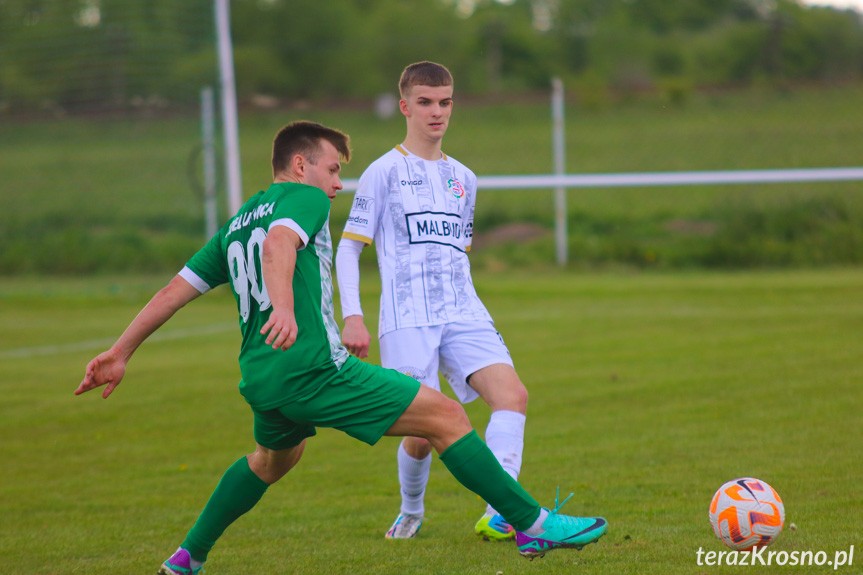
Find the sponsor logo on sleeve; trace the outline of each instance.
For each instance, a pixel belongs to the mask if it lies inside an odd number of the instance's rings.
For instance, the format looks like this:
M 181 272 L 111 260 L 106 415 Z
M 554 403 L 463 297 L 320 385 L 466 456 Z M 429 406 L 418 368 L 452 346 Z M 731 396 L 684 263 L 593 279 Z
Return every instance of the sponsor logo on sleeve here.
M 353 210 L 358 212 L 369 213 L 371 212 L 372 205 L 374 201 L 374 198 L 367 197 L 363 196 L 355 196 Z
M 357 215 L 352 215 L 347 218 L 347 222 L 352 223 L 359 225 L 368 225 L 369 222 L 368 219 Z

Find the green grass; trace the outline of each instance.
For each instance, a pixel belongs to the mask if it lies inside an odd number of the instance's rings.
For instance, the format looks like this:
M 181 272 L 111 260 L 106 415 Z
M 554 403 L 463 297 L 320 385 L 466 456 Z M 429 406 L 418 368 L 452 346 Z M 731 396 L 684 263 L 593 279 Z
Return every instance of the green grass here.
M 208 573 L 482 574 L 509 573 L 663 574 L 777 572 L 777 568 L 697 567 L 696 550 L 722 550 L 707 521 L 708 500 L 724 481 L 747 474 L 766 480 L 780 492 L 796 531 L 785 530 L 771 550 L 836 552 L 860 545 L 863 490 L 860 486 L 863 387 L 859 344 L 863 321 L 863 273 L 860 269 L 743 273 L 579 273 L 546 270 L 477 272 L 475 282 L 507 342 L 530 397 L 522 482 L 544 505 L 552 504 L 555 488 L 576 494 L 564 509 L 575 514 L 604 514 L 612 527 L 603 541 L 580 552 L 559 551 L 529 564 L 510 546 L 476 542 L 471 529 L 483 505 L 450 477 L 438 461 L 432 466 L 426 523 L 417 541 L 393 543 L 382 538 L 399 505 L 393 437 L 372 448 L 328 429 L 309 442 L 303 461 L 249 513 L 232 526 L 210 556 Z M 238 338 L 230 296 L 222 289 L 188 306 L 135 355 L 124 383 L 107 402 L 95 394 L 72 396 L 88 360 L 118 334 L 167 276 L 88 279 L 0 279 L 0 554 L 3 573 L 63 574 L 151 572 L 182 539 L 223 472 L 236 459 L 253 448 L 250 413 L 236 389 Z M 369 317 L 376 316 L 375 281 L 364 282 L 364 306 Z M 478 429 L 484 429 L 488 409 L 475 403 L 467 408 Z M 829 567 L 788 568 L 795 573 L 820 573 Z
M 29 124 L 11 122 L 0 127 L 0 195 L 4 208 L 0 216 L 0 272 L 74 274 L 175 270 L 204 239 L 203 206 L 189 186 L 187 160 L 200 139 L 199 120 L 192 116 L 116 122 L 71 119 Z M 854 231 L 863 225 L 863 201 L 858 182 L 722 186 L 569 190 L 570 255 L 575 266 L 635 265 L 641 267 L 743 267 L 853 264 L 863 260 L 863 238 Z M 566 112 L 567 171 L 573 173 L 800 168 L 858 165 L 863 118 L 859 111 L 863 85 L 802 90 L 786 93 L 755 91 L 696 95 L 682 108 L 654 98 L 590 108 L 579 106 L 577 94 L 571 93 Z M 549 173 L 552 168 L 551 119 L 546 96 L 515 102 L 457 101 L 444 149 L 482 175 Z M 273 134 L 284 124 L 303 117 L 341 128 L 352 136 L 355 159 L 344 168 L 344 177 L 357 178 L 371 161 L 404 138 L 404 119 L 378 120 L 368 108 L 338 109 L 307 108 L 243 114 L 239 123 L 245 196 L 267 186 L 271 178 L 269 162 Z M 551 190 L 482 191 L 477 204 L 476 238 L 503 224 L 525 221 L 552 228 L 553 200 Z M 736 237 L 741 219 L 736 214 L 750 215 L 769 224 L 753 230 L 743 250 L 730 253 L 725 236 Z M 342 197 L 334 206 L 330 227 L 337 238 L 341 231 L 351 203 Z M 813 229 L 810 238 L 794 238 L 793 247 L 782 233 L 783 220 L 795 227 Z M 554 249 L 550 239 L 530 248 L 544 263 L 554 261 Z M 838 224 L 817 209 L 822 204 L 836 207 L 846 216 Z M 676 231 L 680 222 L 713 231 L 694 236 Z

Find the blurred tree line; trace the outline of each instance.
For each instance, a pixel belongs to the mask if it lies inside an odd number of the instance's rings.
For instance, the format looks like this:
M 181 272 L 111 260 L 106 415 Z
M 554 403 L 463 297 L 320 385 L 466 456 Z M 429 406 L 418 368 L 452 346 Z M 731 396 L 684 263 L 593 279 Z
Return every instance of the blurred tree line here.
M 797 83 L 854 81 L 863 76 L 863 23 L 860 13 L 802 5 L 793 0 L 388 0 L 232 0 L 231 11 L 237 86 L 241 99 L 261 94 L 287 100 L 365 98 L 395 90 L 395 80 L 405 64 L 426 58 L 441 62 L 453 69 L 462 93 L 491 94 L 546 89 L 552 76 L 559 76 L 587 103 L 617 95 L 660 90 L 681 101 L 692 89 L 769 83 L 787 87 Z M 205 0 L 0 0 L 0 114 L 46 109 L 65 112 L 113 110 L 197 102 L 200 86 L 217 82 L 213 1 Z

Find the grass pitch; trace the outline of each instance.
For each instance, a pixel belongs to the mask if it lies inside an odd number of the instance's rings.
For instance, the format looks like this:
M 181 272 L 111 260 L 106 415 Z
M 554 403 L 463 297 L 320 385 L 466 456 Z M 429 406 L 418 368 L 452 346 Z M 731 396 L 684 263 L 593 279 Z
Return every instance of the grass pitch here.
M 548 270 L 476 274 L 475 281 L 509 346 L 530 395 L 522 483 L 543 505 L 552 505 L 555 489 L 575 493 L 564 512 L 605 515 L 611 525 L 607 537 L 580 552 L 560 550 L 532 563 L 518 557 L 513 545 L 479 542 L 471 530 L 484 505 L 454 481 L 439 462 L 432 464 L 425 525 L 416 541 L 384 541 L 383 534 L 397 513 L 399 502 L 395 463 L 396 438 L 385 438 L 373 449 L 331 430 L 321 430 L 297 468 L 268 492 L 260 504 L 229 529 L 209 557 L 208 573 L 492 574 L 738 573 L 743 568 L 698 566 L 695 552 L 725 549 L 711 531 L 706 512 L 712 493 L 725 481 L 745 474 L 766 480 L 778 490 L 786 504 L 786 529 L 770 550 L 835 552 L 861 546 L 863 421 L 858 414 L 863 401 L 860 335 L 863 330 L 863 270 L 721 274 L 578 274 Z M 0 507 L 0 555 L 4 574 L 151 573 L 184 537 L 225 468 L 253 447 L 250 413 L 237 390 L 238 332 L 230 295 L 222 289 L 191 304 L 138 351 L 121 386 L 107 402 L 96 393 L 73 397 L 87 360 L 113 340 L 168 277 L 83 280 L 0 280 Z M 748 568 L 758 572 L 822 573 L 831 567 L 780 567 Z M 480 431 L 485 427 L 488 409 L 476 402 L 466 408 Z M 370 280 L 363 295 L 367 317 L 376 316 L 376 293 Z

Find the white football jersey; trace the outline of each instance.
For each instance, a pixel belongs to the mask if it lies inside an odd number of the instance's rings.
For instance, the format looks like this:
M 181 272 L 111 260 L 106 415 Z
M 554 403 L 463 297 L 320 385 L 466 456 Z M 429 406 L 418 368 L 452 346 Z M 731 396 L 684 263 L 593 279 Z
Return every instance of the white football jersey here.
M 362 175 L 342 237 L 361 241 L 368 245 L 375 242 L 382 283 L 379 335 L 401 328 L 429 326 L 464 320 L 492 320 L 473 287 L 467 254 L 471 245 L 476 189 L 476 175 L 459 162 L 445 155 L 439 161 L 427 161 L 409 152 L 401 146 L 397 146 L 369 166 Z

